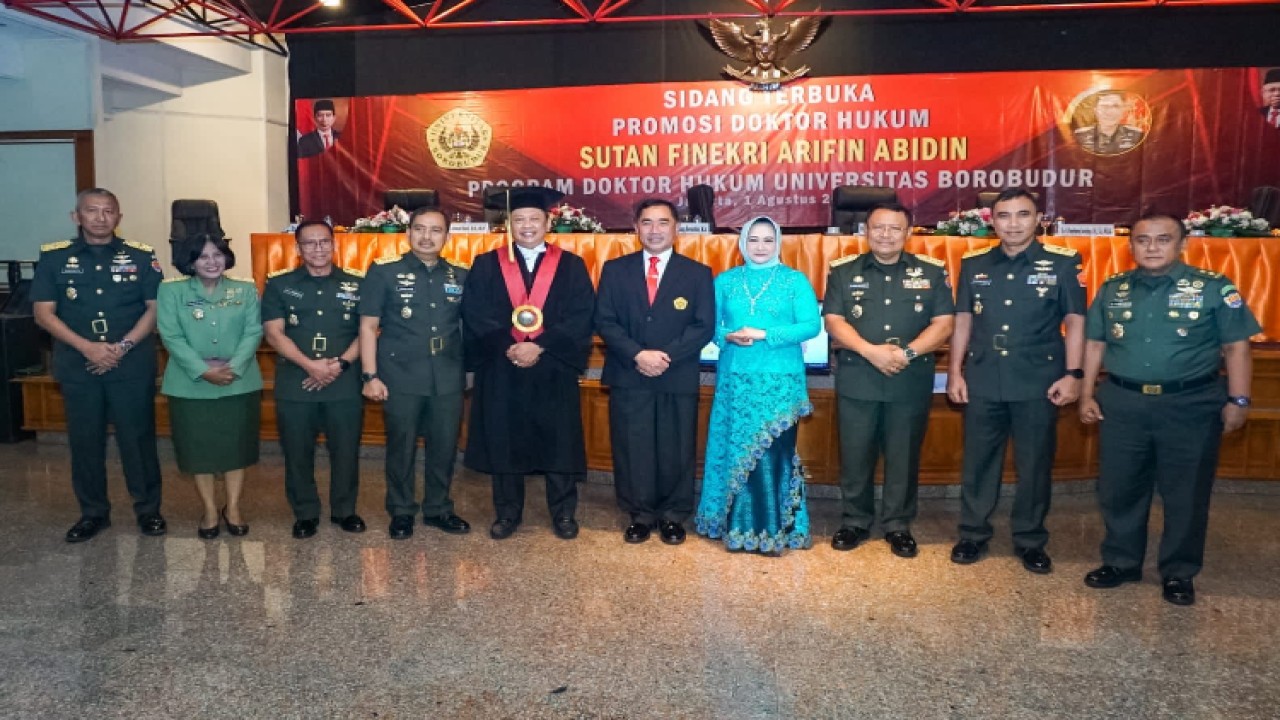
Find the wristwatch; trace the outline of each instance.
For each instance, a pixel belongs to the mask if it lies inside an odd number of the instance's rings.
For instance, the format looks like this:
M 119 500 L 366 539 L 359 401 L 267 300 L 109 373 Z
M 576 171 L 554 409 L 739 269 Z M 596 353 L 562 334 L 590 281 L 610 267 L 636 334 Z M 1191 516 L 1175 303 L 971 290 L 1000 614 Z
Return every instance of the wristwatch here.
M 1066 371 L 1066 375 L 1078 380 L 1084 379 L 1084 373 L 1082 369 L 1069 369 Z
M 1228 396 L 1228 402 L 1242 408 L 1247 408 L 1251 406 L 1251 399 L 1247 396 Z
M 343 373 L 351 367 L 351 362 L 344 358 L 340 357 L 338 359 L 338 363 Z
M 362 382 L 367 383 L 378 377 L 377 373 L 362 372 L 360 376 Z
M 918 353 L 914 349 L 909 346 L 904 346 L 903 349 L 904 356 L 909 363 L 918 357 Z

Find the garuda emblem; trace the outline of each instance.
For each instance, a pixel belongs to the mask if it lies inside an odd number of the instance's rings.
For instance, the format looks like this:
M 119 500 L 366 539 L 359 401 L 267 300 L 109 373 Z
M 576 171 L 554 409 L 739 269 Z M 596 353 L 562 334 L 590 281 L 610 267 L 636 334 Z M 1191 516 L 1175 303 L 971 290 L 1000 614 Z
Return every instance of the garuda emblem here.
M 753 90 L 774 91 L 784 84 L 805 76 L 811 69 L 806 65 L 791 71 L 782 65 L 783 61 L 791 56 L 804 50 L 811 44 L 820 29 L 822 18 L 815 16 L 805 16 L 788 23 L 783 31 L 775 34 L 765 19 L 756 20 L 757 32 L 750 35 L 737 23 L 715 19 L 711 19 L 709 29 L 720 52 L 749 65 L 742 71 L 727 64 L 722 70 L 730 76 L 751 85 Z

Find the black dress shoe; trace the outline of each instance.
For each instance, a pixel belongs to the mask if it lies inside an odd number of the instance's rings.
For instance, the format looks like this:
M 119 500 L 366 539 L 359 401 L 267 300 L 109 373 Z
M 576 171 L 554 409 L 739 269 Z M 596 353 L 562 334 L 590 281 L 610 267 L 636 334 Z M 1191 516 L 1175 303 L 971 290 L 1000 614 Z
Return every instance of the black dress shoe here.
M 1195 603 L 1195 592 L 1192 579 L 1165 578 L 1163 582 L 1163 599 L 1169 603 L 1181 606 L 1188 606 Z
M 663 543 L 670 545 L 677 545 L 683 543 L 686 537 L 686 532 L 681 524 L 671 521 L 662 521 L 659 526 L 660 536 Z
M 624 541 L 631 544 L 635 544 L 642 543 L 649 539 L 651 531 L 651 526 L 647 523 L 633 522 L 624 530 Z
M 226 508 L 224 507 L 220 512 L 221 517 L 230 535 L 238 537 L 246 535 L 249 530 L 249 526 L 246 524 L 237 525 L 232 523 L 227 519 Z
M 571 517 L 562 517 L 554 520 L 553 525 L 555 535 L 560 538 L 566 540 L 570 540 L 576 538 L 579 533 L 579 524 Z
M 912 558 L 917 556 L 918 552 L 918 545 L 909 531 L 896 531 L 885 534 L 885 539 L 889 544 L 894 555 L 904 558 Z
M 987 544 L 966 540 L 960 540 L 953 548 L 951 552 L 951 562 L 959 564 L 971 564 L 977 562 L 985 553 L 987 549 Z
M 355 514 L 351 514 L 344 517 L 331 516 L 331 522 L 340 526 L 345 532 L 354 533 L 363 533 L 366 529 L 366 525 L 362 518 Z
M 405 515 L 398 515 L 393 517 L 388 530 L 391 539 L 399 540 L 408 539 L 413 535 L 414 527 L 414 520 L 413 516 Z
M 428 517 L 424 516 L 423 521 L 424 525 L 435 527 L 440 529 L 449 534 L 467 534 L 470 530 L 470 525 L 463 519 L 452 513 L 447 513 L 443 515 L 432 517 Z
M 216 524 L 210 528 L 197 527 L 197 534 L 200 539 L 209 540 L 216 539 L 220 533 L 220 524 Z
M 315 535 L 317 531 L 319 519 L 307 519 L 305 520 L 299 520 L 294 523 L 292 530 L 292 536 L 296 539 L 304 539 L 309 538 Z
M 104 517 L 86 517 L 81 518 L 74 526 L 67 531 L 65 538 L 68 543 L 77 543 L 86 541 L 91 539 L 101 531 L 111 525 L 110 520 Z
M 1052 572 L 1052 562 L 1050 557 L 1043 549 L 1037 548 L 1027 549 L 1016 550 L 1015 554 L 1021 558 L 1023 566 L 1027 571 L 1038 574 L 1047 574 Z
M 143 514 L 138 519 L 139 528 L 142 534 L 148 536 L 163 536 L 167 530 L 167 524 L 163 517 L 156 513 Z
M 833 534 L 831 544 L 834 549 L 840 551 L 848 551 L 854 549 L 870 537 L 869 531 L 862 528 L 856 528 L 842 527 Z
M 492 524 L 489 533 L 491 538 L 497 540 L 502 540 L 511 536 L 519 526 L 519 522 L 511 519 L 499 519 Z
M 1114 566 L 1104 565 L 1086 574 L 1084 581 L 1085 585 L 1092 588 L 1103 589 L 1114 588 L 1124 583 L 1141 581 L 1142 571 L 1141 567 L 1122 569 Z

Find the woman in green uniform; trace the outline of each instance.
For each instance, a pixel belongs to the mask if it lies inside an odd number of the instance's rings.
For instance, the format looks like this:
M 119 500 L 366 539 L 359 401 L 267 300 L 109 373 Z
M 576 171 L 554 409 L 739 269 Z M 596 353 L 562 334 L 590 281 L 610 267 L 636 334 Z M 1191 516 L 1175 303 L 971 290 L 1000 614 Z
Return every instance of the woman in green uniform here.
M 219 513 L 215 490 L 215 475 L 223 474 L 227 495 L 221 517 L 231 535 L 241 536 L 249 532 L 239 509 L 245 468 L 258 462 L 260 399 L 263 383 L 255 355 L 263 334 L 256 288 L 253 281 L 229 278 L 223 273 L 234 266 L 235 257 L 224 239 L 209 237 L 203 244 L 191 243 L 184 257 L 180 247 L 174 265 L 185 277 L 162 282 L 157 299 L 159 332 L 169 354 L 161 390 L 168 398 L 172 437 L 179 470 L 192 475 L 205 511 L 197 533 L 204 540 L 219 536 Z

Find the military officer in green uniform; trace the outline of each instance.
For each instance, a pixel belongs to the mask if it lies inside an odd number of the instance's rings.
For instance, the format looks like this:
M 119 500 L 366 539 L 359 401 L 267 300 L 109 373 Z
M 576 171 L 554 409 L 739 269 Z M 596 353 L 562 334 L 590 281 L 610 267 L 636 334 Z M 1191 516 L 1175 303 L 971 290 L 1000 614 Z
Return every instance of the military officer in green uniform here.
M 1012 435 L 1017 482 L 1011 519 L 1014 549 L 1028 572 L 1050 573 L 1053 565 L 1045 549 L 1049 536 L 1044 524 L 1051 502 L 1051 472 L 1055 456 L 1058 408 L 1077 400 L 1080 385 L 1086 299 L 1080 256 L 1072 249 L 1037 242 L 1035 236 L 1040 216 L 1034 197 L 1024 188 L 1010 188 L 1000 193 L 992 207 L 992 222 L 1000 241 L 998 245 L 969 252 L 963 258 L 957 283 L 956 320 L 950 346 L 947 393 L 950 400 L 965 407 L 959 542 L 953 547 L 951 561 L 965 565 L 980 559 L 993 532 L 989 519 L 999 497 L 1006 445 Z
M 292 535 L 300 540 L 315 535 L 322 507 L 315 482 L 315 444 L 319 432 L 324 434 L 329 457 L 330 475 L 329 500 L 331 521 L 350 533 L 364 532 L 365 522 L 355 511 L 358 492 L 358 462 L 364 404 L 358 370 L 351 369 L 360 354 L 358 344 L 360 287 L 364 273 L 334 266 L 334 237 L 331 227 L 322 220 L 304 221 L 294 232 L 301 266 L 271 274 L 263 292 L 262 317 L 265 336 L 278 354 L 274 387 L 277 422 L 285 463 L 285 493 L 296 518 Z
M 62 387 L 72 462 L 72 485 L 81 509 L 81 518 L 65 535 L 68 542 L 87 541 L 110 524 L 105 462 L 107 423 L 113 424 L 126 482 L 142 534 L 163 536 L 167 527 L 160 513 L 161 477 L 155 442 L 154 400 L 156 389 L 155 301 L 162 273 L 151 247 L 123 240 L 114 234 L 122 217 L 117 198 L 108 190 L 96 188 L 80 192 L 71 218 L 81 228 L 76 239 L 43 245 L 31 290 L 36 322 L 54 337 L 53 375 Z
M 1153 488 L 1159 491 L 1163 501 L 1164 525 L 1157 562 L 1166 601 L 1183 606 L 1195 602 L 1193 579 L 1202 567 L 1211 493 L 1221 435 L 1243 427 L 1249 405 L 1252 368 L 1250 337 L 1262 330 L 1236 288 L 1223 274 L 1185 265 L 1180 258 L 1186 244 L 1183 223 L 1171 216 L 1159 214 L 1142 218 L 1133 229 L 1129 244 L 1138 269 L 1113 275 L 1103 285 L 1089 308 L 1086 327 L 1085 375 L 1079 410 L 1083 423 L 1100 423 L 1098 491 L 1106 532 L 1101 551 L 1103 565 L 1085 576 L 1085 585 L 1106 589 L 1141 579 Z M 1107 367 L 1108 379 L 1094 389 L 1102 366 Z M 1219 372 L 1225 366 L 1225 383 Z
M 950 336 L 953 326 L 954 304 L 944 261 L 903 251 L 912 226 L 911 212 L 899 204 L 886 204 L 873 207 L 866 222 L 870 253 L 843 257 L 832 262 L 824 300 L 825 328 L 838 347 L 836 382 L 841 453 L 842 521 L 831 542 L 836 550 L 851 550 L 869 537 L 874 517 L 874 473 L 879 455 L 884 457 L 884 481 L 880 524 L 893 554 L 910 559 L 919 551 L 909 528 L 916 515 L 919 456 L 927 425 L 935 370 L 934 351 Z
M 438 208 L 424 207 L 411 214 L 408 233 L 411 251 L 401 257 L 380 259 L 370 269 L 361 293 L 359 337 L 364 397 L 385 403 L 387 510 L 392 518 L 388 532 L 394 540 L 412 536 L 415 516 L 420 508 L 424 523 L 454 534 L 468 533 L 470 525 L 456 514 L 449 494 L 463 409 L 464 374 L 460 311 L 466 268 L 439 258 L 447 237 L 447 217 Z M 425 484 L 422 503 L 417 502 L 414 476 L 417 437 L 423 437 L 425 446 Z

